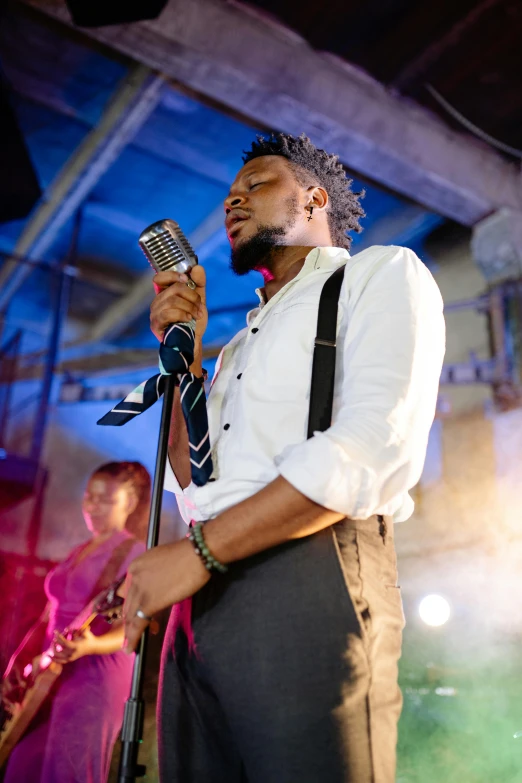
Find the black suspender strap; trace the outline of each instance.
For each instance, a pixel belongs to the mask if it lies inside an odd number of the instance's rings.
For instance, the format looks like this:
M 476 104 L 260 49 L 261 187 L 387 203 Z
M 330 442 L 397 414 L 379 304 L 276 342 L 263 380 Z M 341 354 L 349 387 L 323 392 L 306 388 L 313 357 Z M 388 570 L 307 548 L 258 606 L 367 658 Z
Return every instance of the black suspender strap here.
M 337 324 L 338 303 L 344 276 L 345 264 L 336 270 L 327 280 L 322 289 L 320 297 L 312 370 L 310 401 L 307 438 L 311 438 L 315 431 L 323 431 L 331 426 L 335 373 Z

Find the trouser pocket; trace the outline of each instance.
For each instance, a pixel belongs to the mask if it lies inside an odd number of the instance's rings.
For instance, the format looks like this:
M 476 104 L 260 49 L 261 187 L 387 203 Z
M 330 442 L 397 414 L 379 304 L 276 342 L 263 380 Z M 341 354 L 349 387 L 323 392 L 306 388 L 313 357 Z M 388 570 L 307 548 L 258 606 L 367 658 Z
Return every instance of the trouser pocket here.
M 379 517 L 373 517 L 363 522 L 354 523 L 349 520 L 342 521 L 332 527 L 332 531 L 340 567 L 357 614 L 362 624 L 363 631 L 368 634 L 372 627 L 383 622 L 394 627 L 404 628 L 404 617 L 400 589 L 397 579 L 397 564 L 393 538 L 388 524 L 388 532 Z

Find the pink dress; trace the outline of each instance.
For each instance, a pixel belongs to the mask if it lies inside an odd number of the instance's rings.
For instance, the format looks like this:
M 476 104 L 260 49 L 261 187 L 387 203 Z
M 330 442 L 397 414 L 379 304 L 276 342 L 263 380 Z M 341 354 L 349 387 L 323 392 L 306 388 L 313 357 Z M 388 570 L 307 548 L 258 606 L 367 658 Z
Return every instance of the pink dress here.
M 66 665 L 60 678 L 56 695 L 35 721 L 35 725 L 13 750 L 7 767 L 4 783 L 105 783 L 110 765 L 112 750 L 121 726 L 125 701 L 129 695 L 134 657 L 119 651 L 113 654 L 86 656 Z M 113 551 L 129 534 L 124 531 L 116 533 L 78 563 L 74 563 L 76 551 L 49 573 L 44 589 L 52 606 L 47 633 L 48 642 L 56 628 L 61 632 L 86 605 L 97 582 Z M 136 541 L 120 570 L 120 575 L 124 574 L 130 562 L 145 550 L 144 544 Z M 98 635 L 109 630 L 110 626 L 101 619 L 91 630 Z

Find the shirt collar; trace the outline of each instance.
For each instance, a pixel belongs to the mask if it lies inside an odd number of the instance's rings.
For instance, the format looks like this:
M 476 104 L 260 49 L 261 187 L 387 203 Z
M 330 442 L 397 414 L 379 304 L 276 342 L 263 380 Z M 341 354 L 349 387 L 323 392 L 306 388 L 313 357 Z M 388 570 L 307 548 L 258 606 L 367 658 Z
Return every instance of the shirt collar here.
M 316 247 L 309 252 L 301 269 L 293 280 L 299 280 L 314 271 L 320 270 L 333 271 L 340 266 L 347 263 L 350 258 L 349 252 L 345 248 L 332 247 L 329 246 L 325 247 Z M 256 317 L 259 312 L 266 304 L 266 300 L 264 287 L 254 289 L 259 299 L 259 306 L 255 308 L 247 313 L 247 326 Z
M 333 271 L 340 266 L 347 263 L 350 258 L 350 254 L 346 249 L 328 246 L 315 248 L 307 255 L 302 269 L 296 277 L 301 277 L 310 272 L 320 269 L 329 270 Z

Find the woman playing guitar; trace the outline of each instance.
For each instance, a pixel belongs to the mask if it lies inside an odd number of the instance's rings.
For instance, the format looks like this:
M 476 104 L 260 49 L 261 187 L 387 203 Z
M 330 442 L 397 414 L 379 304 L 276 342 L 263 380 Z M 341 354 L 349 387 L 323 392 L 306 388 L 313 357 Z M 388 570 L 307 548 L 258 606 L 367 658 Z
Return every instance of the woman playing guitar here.
M 111 626 L 101 617 L 79 635 L 69 640 L 62 633 L 98 593 L 125 573 L 131 561 L 145 550 L 144 544 L 139 539 L 144 537 L 150 492 L 150 475 L 138 462 L 113 462 L 99 467 L 90 478 L 84 495 L 82 509 L 86 524 L 92 535 L 89 541 L 73 550 L 69 557 L 48 574 L 45 584 L 48 603 L 43 615 L 27 635 L 12 659 L 4 678 L 4 694 L 31 659 L 30 649 L 44 626 L 45 633 L 44 643 L 32 664 L 33 679 L 51 661 L 65 666 L 53 692 L 9 757 L 4 783 L 104 783 L 107 778 L 113 746 L 122 722 L 124 704 L 130 689 L 133 659 L 122 651 L 123 629 L 121 621 Z

